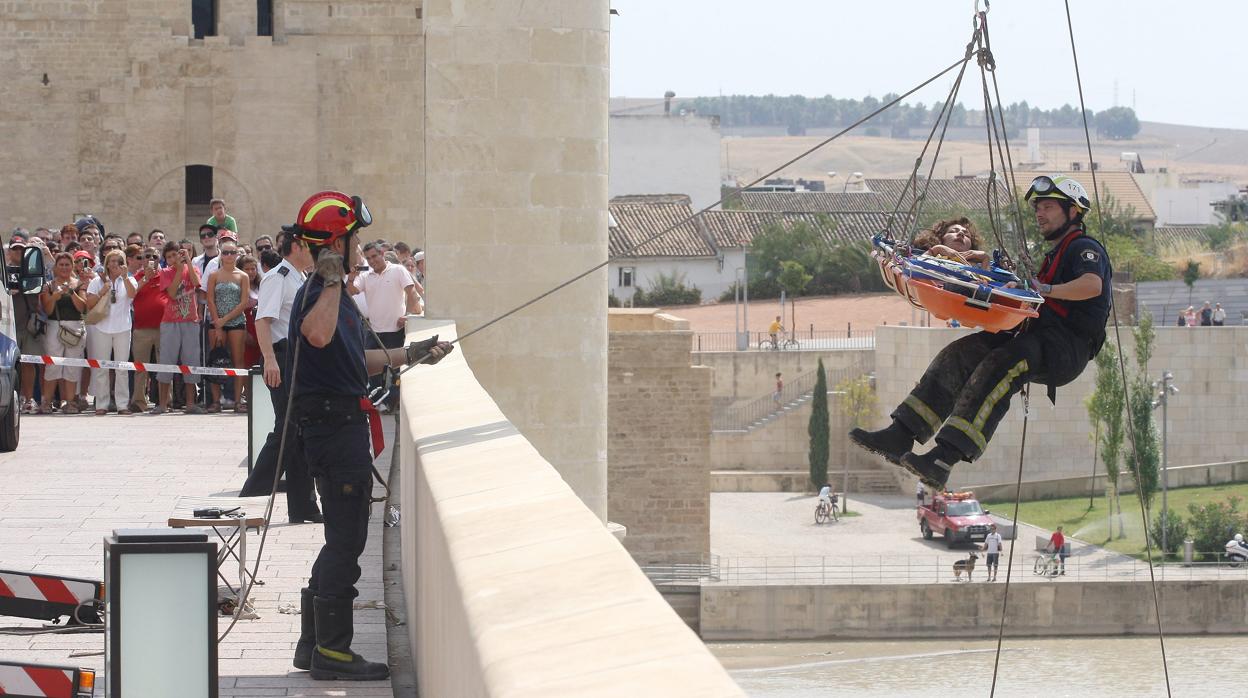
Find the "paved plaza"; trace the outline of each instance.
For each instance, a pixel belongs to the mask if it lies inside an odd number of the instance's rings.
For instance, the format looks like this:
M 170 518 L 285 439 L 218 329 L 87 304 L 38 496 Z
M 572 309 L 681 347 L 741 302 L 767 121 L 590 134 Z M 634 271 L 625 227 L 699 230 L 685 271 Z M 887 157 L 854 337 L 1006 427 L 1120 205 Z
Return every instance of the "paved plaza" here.
M 0 569 L 103 579 L 103 539 L 117 528 L 164 527 L 179 497 L 234 497 L 246 476 L 246 417 L 223 414 L 203 416 L 43 416 L 23 418 L 21 444 L 17 452 L 0 454 L 4 496 L 0 500 Z M 219 647 L 220 696 L 392 696 L 391 681 L 354 683 L 314 682 L 290 665 L 301 616 L 278 612 L 283 604 L 298 609 L 301 591 L 324 536 L 321 525 L 288 525 L 284 495 L 279 494 L 257 578 L 264 582 L 251 595 L 259 619 L 240 621 Z M 377 662 L 388 656 L 382 578 L 382 518 L 380 505 L 375 505 L 368 547 L 361 560 L 362 573 L 355 613 L 355 650 Z M 87 667 L 104 672 L 103 632 L 82 634 L 0 635 L 0 659 Z M 0 627 L 40 628 L 40 621 L 0 617 Z M 257 498 L 245 511 L 250 516 L 262 516 L 267 498 Z M 260 538 L 253 531 L 248 541 L 248 555 L 254 561 Z M 234 582 L 237 565 L 225 565 L 225 574 Z M 97 678 L 96 696 L 103 695 L 104 677 Z M 230 618 L 221 617 L 218 630 L 227 628 Z M 388 450 L 377 462 L 389 464 Z
M 851 494 L 850 510 L 860 514 L 821 525 L 814 523 L 815 495 L 784 493 L 712 493 L 711 552 L 717 557 L 721 584 L 845 584 L 953 582 L 952 564 L 971 553 L 967 543 L 949 550 L 940 536 L 924 541 L 919 531 L 914 496 Z M 1066 575 L 1055 580 L 1149 581 L 1149 568 L 1146 562 L 1068 537 L 1071 546 Z M 1054 582 L 1053 578 L 1034 575 L 1033 566 L 1037 558 L 1036 537 L 1047 540 L 1051 532 L 1020 523 L 1011 582 Z M 1233 569 L 1214 563 L 1185 567 L 1176 563 L 1154 568 L 1156 579 L 1248 579 L 1248 569 Z M 987 579 L 984 555 L 981 551 L 973 579 L 978 583 Z M 1009 541 L 1002 552 L 998 582 L 1005 581 Z M 1011 510 L 993 510 L 991 514 L 1008 523 Z

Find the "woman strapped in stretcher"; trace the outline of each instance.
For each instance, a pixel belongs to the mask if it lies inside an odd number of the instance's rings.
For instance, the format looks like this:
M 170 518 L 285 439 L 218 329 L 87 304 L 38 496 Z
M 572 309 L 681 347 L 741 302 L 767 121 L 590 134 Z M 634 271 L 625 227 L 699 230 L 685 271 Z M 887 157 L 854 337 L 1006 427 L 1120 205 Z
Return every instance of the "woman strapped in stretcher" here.
M 981 238 L 974 224 L 966 216 L 955 219 L 941 220 L 928 229 L 921 231 L 915 238 L 913 247 L 928 255 L 946 258 L 966 264 L 988 268 L 992 260 L 992 254 L 978 249 L 982 244 Z

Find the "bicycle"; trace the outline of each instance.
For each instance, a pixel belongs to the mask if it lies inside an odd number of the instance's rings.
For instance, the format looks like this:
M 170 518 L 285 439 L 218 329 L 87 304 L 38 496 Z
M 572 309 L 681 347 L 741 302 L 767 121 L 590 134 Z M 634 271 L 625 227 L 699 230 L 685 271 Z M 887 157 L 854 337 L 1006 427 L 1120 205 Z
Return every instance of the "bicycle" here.
M 780 347 L 777 341 L 773 336 L 765 339 L 760 339 L 758 346 L 759 350 L 768 350 L 775 351 L 779 349 Z
M 780 350 L 796 350 L 800 348 L 799 342 L 791 337 L 784 340 L 780 345 Z
M 839 521 L 839 511 L 835 498 L 829 503 L 821 500 L 817 505 L 815 513 L 815 518 L 816 524 L 821 524 L 826 523 L 830 520 L 835 521 Z
M 1038 576 L 1054 577 L 1058 575 L 1060 570 L 1060 564 L 1056 552 L 1048 552 L 1037 557 L 1033 567 L 1033 573 Z

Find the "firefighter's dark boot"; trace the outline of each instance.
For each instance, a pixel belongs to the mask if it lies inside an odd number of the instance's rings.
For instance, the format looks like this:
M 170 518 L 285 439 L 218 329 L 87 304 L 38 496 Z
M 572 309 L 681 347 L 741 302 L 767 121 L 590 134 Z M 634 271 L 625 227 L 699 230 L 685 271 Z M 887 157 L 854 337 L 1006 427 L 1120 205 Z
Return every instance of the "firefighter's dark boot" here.
M 293 664 L 296 669 L 308 671 L 311 667 L 312 654 L 316 645 L 316 639 L 314 595 L 312 591 L 306 587 L 301 590 L 301 633 L 295 649 Z
M 907 470 L 918 477 L 924 485 L 936 492 L 944 492 L 952 467 L 957 463 L 966 458 L 955 448 L 938 441 L 936 446 L 924 454 L 907 453 L 901 457 L 901 465 Z
M 314 602 L 315 607 L 316 647 L 312 655 L 310 676 L 314 680 L 348 680 L 361 681 L 384 680 L 390 675 L 387 664 L 370 662 L 350 650 L 353 634 L 352 599 L 332 599 L 317 597 Z
M 902 456 L 911 450 L 914 445 L 914 435 L 902 424 L 895 419 L 889 427 L 876 431 L 869 431 L 859 428 L 852 429 L 848 437 L 856 444 L 863 449 L 882 456 L 891 463 L 899 464 Z

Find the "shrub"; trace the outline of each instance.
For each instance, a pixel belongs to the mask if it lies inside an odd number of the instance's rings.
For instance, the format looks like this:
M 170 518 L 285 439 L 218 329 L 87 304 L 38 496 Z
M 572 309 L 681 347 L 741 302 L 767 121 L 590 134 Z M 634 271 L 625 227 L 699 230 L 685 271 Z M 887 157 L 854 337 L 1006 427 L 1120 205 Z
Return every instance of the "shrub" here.
M 683 273 L 674 271 L 669 274 L 659 273 L 657 277 L 651 282 L 649 290 L 636 289 L 633 299 L 633 307 L 658 307 L 680 305 L 693 305 L 701 302 L 701 292 L 696 286 L 685 286 Z
M 1231 496 L 1225 501 L 1204 503 L 1199 505 L 1192 503 L 1188 506 L 1190 516 L 1188 525 L 1196 550 L 1207 555 L 1221 553 L 1227 540 L 1242 528 L 1244 521 L 1244 514 L 1238 509 L 1242 499 L 1236 496 Z
M 1188 536 L 1188 525 L 1177 512 L 1170 510 L 1165 524 L 1165 554 L 1175 554 L 1180 550 L 1182 543 Z M 1161 548 L 1163 537 L 1162 533 L 1163 525 L 1163 516 L 1159 512 L 1152 523 L 1150 533 L 1154 545 Z

